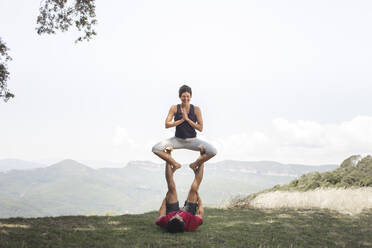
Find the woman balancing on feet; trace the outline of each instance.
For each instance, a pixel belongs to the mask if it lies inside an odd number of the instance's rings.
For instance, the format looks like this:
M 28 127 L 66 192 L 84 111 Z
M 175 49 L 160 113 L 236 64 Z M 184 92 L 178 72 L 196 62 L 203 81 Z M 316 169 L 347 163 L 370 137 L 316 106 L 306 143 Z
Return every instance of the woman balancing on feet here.
M 179 90 L 179 97 L 181 101 L 181 104 L 171 106 L 165 122 L 165 127 L 168 128 L 176 126 L 175 137 L 170 138 L 162 141 L 153 146 L 152 151 L 161 158 L 171 165 L 174 171 L 180 168 L 182 166 L 172 158 L 171 154 L 166 152 L 175 149 L 187 149 L 196 151 L 200 151 L 200 155 L 197 160 L 190 164 L 190 168 L 194 170 L 198 168 L 202 164 L 216 155 L 217 151 L 215 147 L 208 143 L 197 138 L 195 129 L 201 132 L 203 129 L 203 124 L 202 115 L 199 107 L 190 104 L 190 100 L 192 96 L 192 91 L 190 87 L 186 85 L 182 85 Z M 174 121 L 172 120 L 174 116 Z

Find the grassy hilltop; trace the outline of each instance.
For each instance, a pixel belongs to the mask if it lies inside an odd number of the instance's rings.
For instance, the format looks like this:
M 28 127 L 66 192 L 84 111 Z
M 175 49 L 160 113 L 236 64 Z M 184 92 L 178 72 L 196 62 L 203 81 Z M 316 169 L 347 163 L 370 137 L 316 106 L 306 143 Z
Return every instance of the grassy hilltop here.
M 331 209 L 350 214 L 360 213 L 364 209 L 372 209 L 372 156 L 367 156 L 363 158 L 357 154 L 348 158 L 335 170 L 321 173 L 317 172 L 307 173 L 285 185 L 278 185 L 260 192 L 252 194 L 247 197 L 234 200 L 231 204 L 231 207 L 237 207 L 244 208 L 248 207 L 263 208 L 295 208 L 299 209 L 306 208 L 324 208 Z
M 197 231 L 183 234 L 168 234 L 153 224 L 157 217 L 157 212 L 136 215 L 106 216 L 72 216 L 33 218 L 20 218 L 0 219 L 0 248 L 17 248 L 21 247 L 28 248 L 59 247 L 64 248 L 69 247 L 84 248 L 105 247 L 109 248 L 124 247 L 236 247 L 372 247 L 372 212 L 364 212 L 357 216 L 341 215 L 335 212 L 320 210 L 305 210 L 301 211 L 287 210 L 264 211 L 255 209 L 237 209 L 227 210 L 207 208 L 204 223 Z
M 363 158 L 359 155 L 353 155 L 342 162 L 339 168 L 335 169 L 335 170 L 322 173 L 316 172 L 305 174 L 298 179 L 293 180 L 289 184 L 281 186 L 277 186 L 272 189 L 274 190 L 292 190 L 305 191 L 314 189 L 319 188 L 339 188 L 362 187 L 372 187 L 372 156 L 367 156 Z

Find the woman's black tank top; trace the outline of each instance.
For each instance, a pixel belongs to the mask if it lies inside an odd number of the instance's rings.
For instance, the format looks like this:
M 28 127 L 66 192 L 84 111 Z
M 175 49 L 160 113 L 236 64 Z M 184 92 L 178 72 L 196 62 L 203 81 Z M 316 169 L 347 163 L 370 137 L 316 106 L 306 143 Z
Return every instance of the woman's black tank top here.
M 186 139 L 184 138 L 192 138 L 196 137 L 196 133 L 195 128 L 194 128 L 186 121 L 184 121 L 184 122 L 177 126 L 176 127 L 175 137 Z M 194 107 L 191 103 L 190 106 L 190 110 L 188 114 L 189 119 L 193 121 L 193 122 L 197 122 L 197 119 L 194 111 Z M 177 111 L 174 117 L 174 121 L 176 121 L 182 119 L 182 116 L 181 107 L 179 103 L 177 106 Z

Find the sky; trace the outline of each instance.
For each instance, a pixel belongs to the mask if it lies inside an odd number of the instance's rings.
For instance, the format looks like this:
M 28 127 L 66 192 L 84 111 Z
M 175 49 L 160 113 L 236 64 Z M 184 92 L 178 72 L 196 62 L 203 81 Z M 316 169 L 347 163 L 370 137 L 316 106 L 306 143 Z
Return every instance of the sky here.
M 98 36 L 91 41 L 75 44 L 77 31 L 39 36 L 35 30 L 40 0 L 0 0 L 0 36 L 10 49 L 9 55 L 14 59 L 9 64 L 10 77 L 8 88 L 17 96 L 6 103 L 0 102 L 0 159 L 13 158 L 35 161 L 57 161 L 62 159 L 97 160 L 124 163 L 134 160 L 162 161 L 151 152 L 152 145 L 174 135 L 174 128 L 165 129 L 165 119 L 171 105 L 179 103 L 178 88 L 185 83 L 194 90 L 191 103 L 201 108 L 205 129 L 197 136 L 217 146 L 218 154 L 210 162 L 215 162 L 229 159 L 249 161 L 266 160 L 314 165 L 327 164 L 339 164 L 352 154 L 371 154 L 372 146 L 372 83 L 372 33 L 368 31 L 372 22 L 372 1 L 313 0 L 223 1 L 170 1 L 129 1 L 97 0 Z M 190 163 L 198 157 L 197 152 L 177 150 L 172 154 L 180 163 Z

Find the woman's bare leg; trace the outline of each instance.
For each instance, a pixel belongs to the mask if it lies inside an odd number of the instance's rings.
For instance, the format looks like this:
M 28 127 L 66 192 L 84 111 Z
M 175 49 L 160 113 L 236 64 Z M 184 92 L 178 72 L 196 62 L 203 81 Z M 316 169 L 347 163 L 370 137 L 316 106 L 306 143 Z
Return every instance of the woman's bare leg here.
M 197 160 L 189 165 L 191 169 L 195 170 L 194 171 L 202 164 L 210 159 L 215 156 L 215 154 L 207 155 L 205 152 L 204 148 L 202 147 L 201 146 L 200 155 Z
M 154 152 L 154 153 L 169 164 L 172 165 L 172 168 L 174 171 L 180 168 L 181 168 L 181 164 L 180 164 L 174 160 L 170 153 L 170 151 L 168 152 Z

